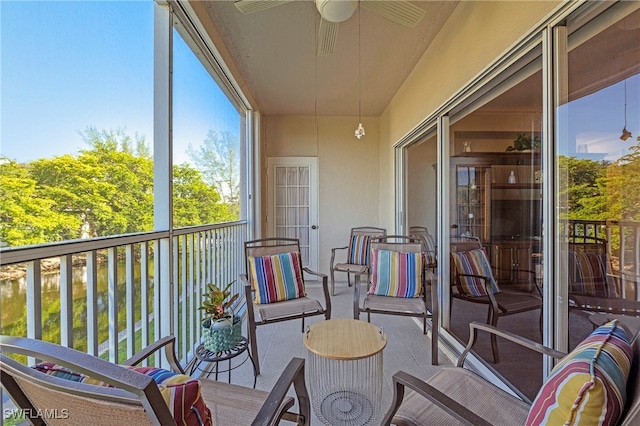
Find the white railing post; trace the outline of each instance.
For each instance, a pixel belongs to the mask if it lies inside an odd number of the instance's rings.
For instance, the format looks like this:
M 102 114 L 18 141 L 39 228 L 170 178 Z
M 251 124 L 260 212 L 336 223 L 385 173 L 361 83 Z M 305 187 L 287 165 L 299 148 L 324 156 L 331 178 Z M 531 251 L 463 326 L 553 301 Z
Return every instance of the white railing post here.
M 60 333 L 61 345 L 69 347 L 73 347 L 73 294 L 72 287 L 73 283 L 72 262 L 72 256 L 70 255 L 60 256 L 60 275 L 59 279 L 60 285 Z
M 99 355 L 98 328 L 98 315 L 97 264 L 97 255 L 95 250 L 86 252 L 86 271 L 87 293 L 86 307 L 87 311 L 87 322 L 86 326 L 87 334 L 87 352 L 92 355 L 96 356 Z
M 136 332 L 135 317 L 135 303 L 134 280 L 134 248 L 132 244 L 128 244 L 125 248 L 126 252 L 125 290 L 126 294 L 126 314 L 127 358 L 130 358 L 135 352 L 135 336 Z
M 108 338 L 109 356 L 109 362 L 118 363 L 119 334 L 118 319 L 118 305 L 117 266 L 117 247 L 112 247 L 108 249 L 108 306 L 108 326 L 109 334 Z

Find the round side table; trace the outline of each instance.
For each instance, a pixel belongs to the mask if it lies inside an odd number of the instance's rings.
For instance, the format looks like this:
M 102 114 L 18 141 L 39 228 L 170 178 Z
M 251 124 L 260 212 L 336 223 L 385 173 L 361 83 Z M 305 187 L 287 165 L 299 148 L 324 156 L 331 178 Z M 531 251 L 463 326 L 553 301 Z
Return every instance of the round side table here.
M 254 379 L 253 384 L 254 389 L 256 385 L 256 367 L 253 358 L 248 350 L 248 341 L 246 337 L 241 337 L 237 344 L 231 349 L 218 352 L 214 352 L 207 349 L 201 343 L 196 350 L 194 360 L 188 369 L 190 375 L 199 370 L 208 378 L 213 372 L 215 375 L 215 380 L 218 380 L 219 373 L 228 373 L 228 382 L 231 383 L 231 371 L 241 366 L 249 359 L 252 363 Z M 246 357 L 235 365 L 232 365 L 232 360 L 240 355 L 246 353 Z M 219 370 L 219 362 L 228 361 L 227 369 Z M 202 363 L 206 363 L 205 367 L 201 368 Z
M 304 336 L 304 343 L 308 350 L 309 373 L 309 386 L 313 408 L 319 420 L 327 425 L 336 426 L 375 424 L 379 411 L 383 381 L 383 362 L 382 353 L 387 341 L 382 329 L 370 323 L 353 319 L 332 319 L 317 323 L 308 328 Z

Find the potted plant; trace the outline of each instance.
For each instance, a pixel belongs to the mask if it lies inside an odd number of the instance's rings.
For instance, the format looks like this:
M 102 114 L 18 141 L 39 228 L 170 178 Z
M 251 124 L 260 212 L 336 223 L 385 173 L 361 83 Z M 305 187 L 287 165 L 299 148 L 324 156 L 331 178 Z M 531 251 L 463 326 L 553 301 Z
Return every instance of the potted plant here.
M 518 133 L 517 137 L 514 141 L 513 145 L 508 146 L 506 149 L 507 152 L 516 151 L 524 151 L 539 150 L 541 145 L 541 138 L 538 136 L 533 137 L 524 133 Z
M 241 324 L 240 317 L 234 316 L 230 309 L 239 296 L 237 293 L 232 296 L 230 290 L 235 281 L 232 281 L 223 288 L 219 288 L 216 284 L 210 283 L 206 285 L 206 291 L 203 295 L 203 300 L 199 309 L 205 311 L 205 316 L 202 321 L 203 344 L 209 351 L 218 352 L 230 349 L 234 347 L 238 341 L 241 335 Z
M 205 286 L 207 290 L 203 295 L 204 299 L 199 309 L 205 311 L 205 316 L 203 319 L 203 323 L 209 320 L 209 328 L 222 328 L 231 326 L 232 313 L 228 312 L 229 309 L 238 297 L 238 294 L 233 295 L 229 300 L 225 300 L 231 295 L 230 289 L 235 280 L 226 285 L 222 290 L 216 284 L 210 283 Z

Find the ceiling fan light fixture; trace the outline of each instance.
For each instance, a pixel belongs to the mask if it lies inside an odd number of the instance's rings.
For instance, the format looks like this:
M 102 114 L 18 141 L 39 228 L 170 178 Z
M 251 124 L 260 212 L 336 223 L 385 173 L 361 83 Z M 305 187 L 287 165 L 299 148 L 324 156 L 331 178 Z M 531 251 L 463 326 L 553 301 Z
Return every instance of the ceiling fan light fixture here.
M 355 136 L 359 139 L 361 139 L 364 135 L 365 137 L 365 130 L 362 123 L 359 123 L 359 124 L 355 131 Z
M 328 21 L 338 23 L 346 20 L 351 17 L 356 9 L 358 3 L 357 0 L 315 0 L 316 7 L 323 18 Z

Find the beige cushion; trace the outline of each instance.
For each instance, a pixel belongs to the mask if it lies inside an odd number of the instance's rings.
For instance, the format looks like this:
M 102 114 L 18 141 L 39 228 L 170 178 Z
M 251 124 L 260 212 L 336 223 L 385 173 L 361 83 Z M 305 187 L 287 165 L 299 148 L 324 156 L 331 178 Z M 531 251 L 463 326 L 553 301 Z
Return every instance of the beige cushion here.
M 262 321 L 270 320 L 276 318 L 299 314 L 303 312 L 310 313 L 321 311 L 322 307 L 319 301 L 305 297 L 273 303 L 267 304 L 254 304 L 254 308 L 258 313 Z

